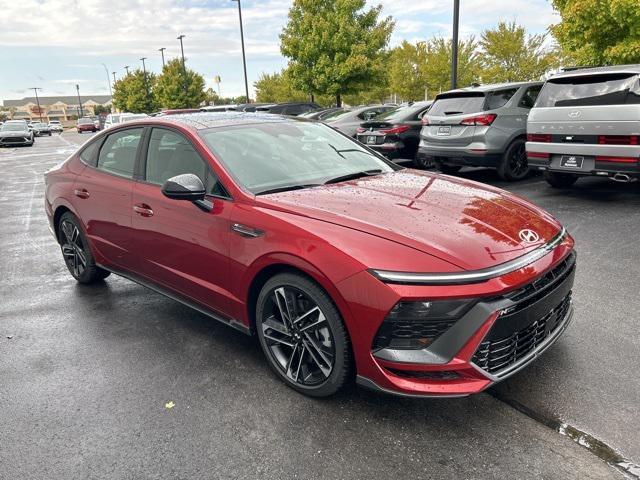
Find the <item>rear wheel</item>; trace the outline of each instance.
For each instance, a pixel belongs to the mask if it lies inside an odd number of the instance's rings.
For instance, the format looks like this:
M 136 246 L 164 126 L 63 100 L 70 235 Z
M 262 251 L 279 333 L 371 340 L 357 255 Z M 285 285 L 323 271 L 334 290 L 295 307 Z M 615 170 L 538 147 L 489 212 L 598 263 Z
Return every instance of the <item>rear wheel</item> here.
M 436 169 L 445 174 L 452 175 L 457 173 L 461 170 L 462 166 L 451 165 L 445 164 L 437 160 L 436 165 Z
M 109 276 L 110 272 L 101 268 L 96 265 L 91 253 L 88 243 L 77 218 L 69 212 L 65 212 L 61 217 L 58 231 L 59 241 L 65 262 L 69 271 L 76 280 L 80 283 L 87 284 L 96 282 Z
M 554 188 L 567 188 L 573 185 L 577 180 L 579 176 L 569 174 L 545 171 L 544 176 L 545 180 Z
M 529 172 L 525 146 L 525 141 L 522 139 L 518 139 L 510 144 L 497 168 L 498 175 L 504 180 L 509 181 L 516 181 L 524 179 Z
M 338 391 L 349 381 L 352 359 L 348 335 L 340 314 L 326 292 L 314 282 L 299 274 L 285 273 L 276 275 L 265 284 L 258 297 L 256 308 L 256 328 L 261 346 L 270 366 L 287 385 L 304 394 L 316 397 L 330 396 Z

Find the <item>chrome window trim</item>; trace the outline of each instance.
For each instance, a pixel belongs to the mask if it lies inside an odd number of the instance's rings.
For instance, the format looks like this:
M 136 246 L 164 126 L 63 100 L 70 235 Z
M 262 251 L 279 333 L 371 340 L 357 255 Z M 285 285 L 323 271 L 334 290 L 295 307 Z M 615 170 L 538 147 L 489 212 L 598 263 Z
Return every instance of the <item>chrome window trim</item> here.
M 536 249 L 516 259 L 495 266 L 480 270 L 449 273 L 421 273 L 390 271 L 371 269 L 368 271 L 383 282 L 397 284 L 422 285 L 448 285 L 478 283 L 518 270 L 540 259 L 545 256 L 563 242 L 567 236 L 567 230 L 563 227 L 559 233 L 547 243 Z

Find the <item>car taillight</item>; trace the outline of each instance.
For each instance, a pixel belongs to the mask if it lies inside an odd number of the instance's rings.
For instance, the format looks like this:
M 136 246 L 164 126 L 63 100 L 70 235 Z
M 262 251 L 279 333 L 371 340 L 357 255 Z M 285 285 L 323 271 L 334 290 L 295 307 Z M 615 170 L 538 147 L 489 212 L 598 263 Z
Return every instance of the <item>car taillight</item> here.
M 537 152 L 527 151 L 527 157 L 532 158 L 548 159 L 550 158 L 550 154 L 545 152 Z
M 534 142 L 539 142 L 550 143 L 552 140 L 551 134 L 527 134 L 527 141 Z
M 421 122 L 423 126 L 425 126 L 429 125 L 429 122 L 427 117 L 426 116 L 422 118 Z
M 459 123 L 462 125 L 472 125 L 487 126 L 491 125 L 497 116 L 496 114 L 484 114 L 476 116 L 470 117 L 464 119 Z
M 598 143 L 601 144 L 624 145 L 638 145 L 638 135 L 598 135 Z
M 595 158 L 596 162 L 604 162 L 625 163 L 637 163 L 639 159 L 634 157 L 609 156 L 596 156 Z
M 387 135 L 401 134 L 402 133 L 407 131 L 411 128 L 410 127 L 406 125 L 394 125 L 393 127 L 386 129 L 382 129 L 381 128 L 380 133 Z
M 366 129 L 362 127 L 358 127 L 356 130 L 357 133 L 362 133 L 366 131 Z

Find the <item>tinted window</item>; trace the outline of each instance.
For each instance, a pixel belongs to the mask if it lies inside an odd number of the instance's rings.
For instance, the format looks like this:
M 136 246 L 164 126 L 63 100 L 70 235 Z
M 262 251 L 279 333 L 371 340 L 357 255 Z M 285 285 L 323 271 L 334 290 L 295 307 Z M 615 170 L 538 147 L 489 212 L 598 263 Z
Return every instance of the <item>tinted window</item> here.
M 512 89 L 508 89 L 492 92 L 488 95 L 486 109 L 491 110 L 503 107 L 513 96 L 517 92 L 517 88 Z
M 94 141 L 82 150 L 80 154 L 80 158 L 89 165 L 96 166 L 96 157 L 100 142 L 98 141 Z
M 362 171 L 371 171 L 390 172 L 397 168 L 371 153 L 358 143 L 336 132 L 332 128 L 320 123 L 291 121 L 293 122 L 261 123 L 214 128 L 201 132 L 202 136 L 217 158 L 225 165 L 226 169 L 242 185 L 254 194 L 270 189 L 312 184 L 319 184 L 335 177 Z
M 423 104 L 414 104 L 412 105 L 405 105 L 383 113 L 374 118 L 375 121 L 383 121 L 391 123 L 406 121 L 418 120 L 421 113 L 423 113 L 427 107 Z
M 148 182 L 161 185 L 168 179 L 174 176 L 187 173 L 191 173 L 197 175 L 206 187 L 209 194 L 219 196 L 225 196 L 224 192 L 206 164 L 188 140 L 182 135 L 172 131 L 164 129 L 154 128 L 151 135 L 147 154 L 145 178 Z
M 483 93 L 477 92 L 479 93 L 453 94 L 437 98 L 429 111 L 429 115 L 438 116 L 466 114 L 479 112 L 483 111 L 485 97 Z
M 537 86 L 531 87 L 526 90 L 521 99 L 519 105 L 521 107 L 530 109 L 532 108 L 542 87 L 541 84 Z
M 389 107 L 378 107 L 366 110 L 357 115 L 358 118 L 362 120 L 369 120 L 375 117 L 384 112 L 391 111 L 389 110 L 394 110 L 398 107 L 387 106 Z
M 608 75 L 599 75 L 561 78 L 549 80 L 544 86 L 537 100 L 536 107 L 563 107 L 634 104 L 640 103 L 640 92 L 638 74 L 610 74 Z
M 143 129 L 141 128 L 122 130 L 112 134 L 107 137 L 100 150 L 98 161 L 98 168 L 114 174 L 131 178 L 133 175 L 137 150 L 142 135 Z

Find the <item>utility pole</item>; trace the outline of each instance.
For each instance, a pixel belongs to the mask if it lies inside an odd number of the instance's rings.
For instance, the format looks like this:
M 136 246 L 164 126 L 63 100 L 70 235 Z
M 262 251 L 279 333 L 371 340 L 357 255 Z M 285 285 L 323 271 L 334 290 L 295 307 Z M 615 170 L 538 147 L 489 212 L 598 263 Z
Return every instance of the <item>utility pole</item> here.
M 108 85 L 111 98 L 113 95 L 108 69 L 107 67 L 104 63 L 100 64 L 104 67 L 107 78 Z
M 164 50 L 166 50 L 166 48 L 164 47 L 160 48 L 159 47 L 159 51 L 161 52 L 162 60 L 162 64 L 164 70 L 165 65 L 165 61 Z
M 186 35 L 182 34 L 177 37 L 177 38 L 180 42 L 181 52 L 183 71 L 184 79 L 183 79 L 185 95 L 187 92 L 187 75 L 185 61 L 183 45 L 183 39 Z
M 33 87 L 29 88 L 34 90 L 37 104 L 39 117 L 41 123 L 43 122 L 42 115 L 42 111 L 39 103 L 38 90 L 42 90 L 41 89 L 40 87 Z
M 145 86 L 146 96 L 147 109 L 150 110 L 149 92 L 146 69 L 145 61 L 148 57 L 143 57 L 139 59 L 142 61 L 143 68 L 144 82 Z
M 113 78 L 113 83 L 115 84 L 117 80 L 116 79 L 116 72 L 114 71 L 112 72 Z
M 124 67 L 126 71 L 126 75 L 128 76 L 129 75 L 129 71 L 130 65 L 129 67 L 128 65 Z
M 77 93 L 79 105 L 79 117 L 80 119 L 83 115 L 83 111 L 80 94 L 79 90 L 79 86 L 80 85 L 76 84 Z
M 454 0 L 453 19 L 453 27 L 452 50 L 451 75 L 451 88 L 456 90 L 457 86 L 457 79 L 458 41 L 459 19 L 459 0 Z
M 243 61 L 244 77 L 246 97 L 246 102 L 250 104 L 250 99 L 249 95 L 247 73 L 246 60 L 243 30 L 243 26 L 241 8 L 241 0 L 231 0 L 233 1 L 237 1 L 238 5 L 238 9 L 240 28 L 241 39 L 242 55 Z

